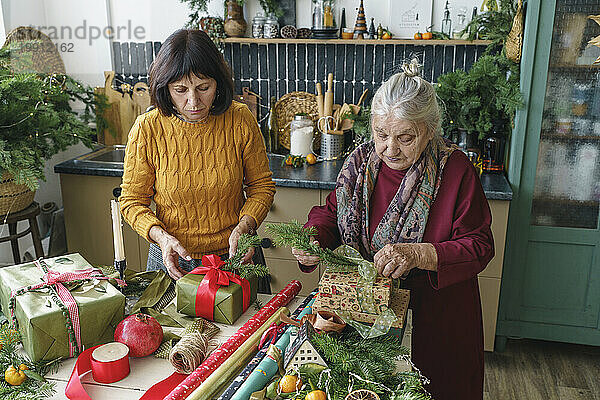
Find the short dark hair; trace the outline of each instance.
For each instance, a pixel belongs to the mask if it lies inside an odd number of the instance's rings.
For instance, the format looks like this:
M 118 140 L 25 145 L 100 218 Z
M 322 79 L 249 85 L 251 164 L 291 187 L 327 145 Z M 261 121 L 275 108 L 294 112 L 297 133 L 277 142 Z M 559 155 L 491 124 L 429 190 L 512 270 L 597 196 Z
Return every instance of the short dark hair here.
M 224 113 L 232 103 L 233 95 L 233 83 L 230 69 L 219 50 L 205 32 L 192 29 L 181 29 L 170 35 L 162 45 L 149 70 L 149 85 L 151 101 L 165 116 L 171 116 L 175 111 L 168 88 L 168 84 L 193 74 L 199 77 L 206 77 L 215 79 L 217 86 L 216 93 L 210 113 L 216 115 Z

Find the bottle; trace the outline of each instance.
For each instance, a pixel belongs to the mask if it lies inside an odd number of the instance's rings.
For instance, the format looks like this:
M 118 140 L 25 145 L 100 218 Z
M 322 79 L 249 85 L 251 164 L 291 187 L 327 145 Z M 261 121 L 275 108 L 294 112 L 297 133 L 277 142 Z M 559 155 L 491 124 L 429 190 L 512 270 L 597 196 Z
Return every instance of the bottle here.
M 450 2 L 446 1 L 443 17 L 441 24 L 441 32 L 449 37 L 453 36 L 452 35 L 451 20 L 450 16 L 449 3 Z
M 323 27 L 323 16 L 322 1 L 317 0 L 313 9 L 313 21 L 312 28 L 315 29 L 322 29 Z
M 477 17 L 478 13 L 477 11 L 477 7 L 473 7 L 472 16 L 471 22 L 472 21 Z M 474 36 L 473 39 L 476 40 L 478 39 L 478 31 L 476 31 Z M 471 27 L 470 29 L 477 29 L 475 26 L 475 28 Z
M 381 25 L 382 24 L 379 24 L 377 30 L 377 39 L 381 39 L 383 35 L 383 29 Z
M 267 144 L 267 151 L 276 152 L 278 148 L 278 132 L 276 120 L 275 115 L 275 109 L 276 99 L 274 95 L 270 99 L 270 109 L 268 129 L 269 135 L 268 133 L 269 144 Z
M 341 13 L 340 21 L 339 38 L 342 38 L 342 33 L 347 26 L 346 25 L 346 19 L 345 12 L 345 8 L 342 8 Z
M 453 32 L 452 39 L 466 39 L 468 35 L 466 32 L 463 35 L 462 32 L 466 26 L 466 15 L 467 11 L 466 7 L 461 7 L 457 13 L 457 21 L 454 27 Z

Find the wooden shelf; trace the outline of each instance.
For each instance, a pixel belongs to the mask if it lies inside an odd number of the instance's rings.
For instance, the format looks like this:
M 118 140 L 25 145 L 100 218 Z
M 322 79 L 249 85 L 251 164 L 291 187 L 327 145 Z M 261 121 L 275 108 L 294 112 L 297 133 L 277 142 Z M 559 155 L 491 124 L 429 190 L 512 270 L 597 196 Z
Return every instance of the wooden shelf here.
M 358 44 L 385 45 L 392 44 L 417 45 L 421 46 L 428 45 L 488 45 L 492 41 L 482 40 L 469 41 L 465 40 L 425 40 L 403 39 L 391 39 L 387 40 L 367 39 L 331 39 L 327 40 L 317 39 L 285 39 L 281 38 L 275 39 L 260 39 L 243 37 L 241 38 L 228 38 L 224 39 L 224 43 L 255 44 L 277 44 L 281 43 L 288 44 Z

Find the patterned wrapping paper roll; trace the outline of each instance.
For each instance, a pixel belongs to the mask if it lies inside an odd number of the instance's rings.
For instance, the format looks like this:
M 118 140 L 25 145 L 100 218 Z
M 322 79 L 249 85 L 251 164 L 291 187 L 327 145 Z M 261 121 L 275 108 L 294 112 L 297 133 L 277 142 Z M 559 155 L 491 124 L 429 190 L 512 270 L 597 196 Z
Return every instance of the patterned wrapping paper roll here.
M 273 323 L 277 323 L 280 319 L 282 315 L 289 315 L 289 311 L 286 307 L 282 307 L 276 312 L 257 330 L 226 360 L 205 380 L 187 398 L 191 400 L 212 400 L 227 384 L 248 362 L 256 352 L 259 343 L 263 334 Z
M 173 390 L 164 400 L 180 400 L 186 398 L 222 364 L 258 329 L 281 307 L 289 303 L 301 290 L 301 284 L 298 280 L 293 280 L 252 317 L 232 336 L 222 345 L 216 350 L 191 374 Z
M 255 369 L 262 361 L 266 354 L 270 345 L 270 341 L 267 341 L 260 350 L 244 369 L 226 389 L 222 393 L 218 400 L 231 400 L 236 393 Z M 304 315 L 306 314 L 310 313 L 310 308 L 307 308 L 308 304 L 312 303 L 316 292 L 313 292 L 308 295 L 292 314 L 292 318 L 296 319 L 300 319 L 303 315 L 300 315 L 301 311 Z M 275 343 L 280 339 L 284 332 L 279 332 L 275 339 Z M 247 382 L 244 386 L 249 384 Z
M 270 355 L 263 358 L 246 380 L 234 394 L 230 400 L 248 400 L 254 392 L 262 390 L 277 373 L 279 370 L 279 364 Z M 275 344 L 275 346 L 280 352 L 282 358 L 284 357 L 286 348 L 289 346 L 291 332 L 294 327 L 289 326 Z M 315 298 L 313 297 L 304 309 L 297 317 L 301 318 L 305 315 L 312 313 L 312 308 Z

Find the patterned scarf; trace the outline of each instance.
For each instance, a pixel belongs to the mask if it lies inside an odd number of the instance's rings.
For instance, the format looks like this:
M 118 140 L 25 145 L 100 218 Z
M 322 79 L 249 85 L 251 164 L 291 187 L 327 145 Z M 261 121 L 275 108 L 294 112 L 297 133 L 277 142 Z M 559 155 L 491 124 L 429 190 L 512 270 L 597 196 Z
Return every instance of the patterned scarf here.
M 417 243 L 422 241 L 431 205 L 434 201 L 441 183 L 442 171 L 451 153 L 458 148 L 440 138 L 434 138 L 427 146 L 415 164 L 409 168 L 381 221 L 375 230 L 372 240 L 369 240 L 369 212 L 370 202 L 382 161 L 376 154 L 373 141 L 360 145 L 346 161 L 337 179 L 336 188 L 338 227 L 341 234 L 342 243 L 349 245 L 359 251 L 364 258 L 372 260 L 375 253 L 389 243 Z

